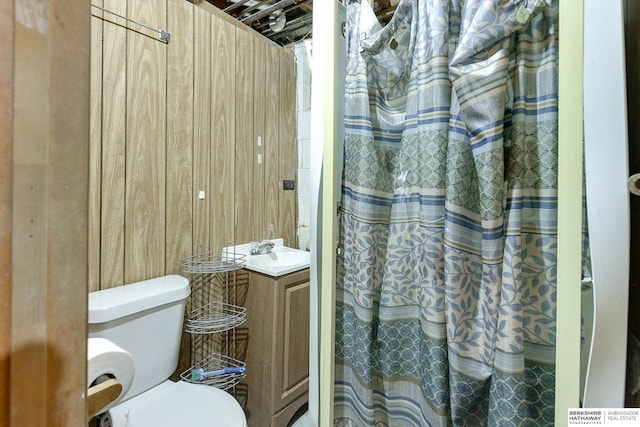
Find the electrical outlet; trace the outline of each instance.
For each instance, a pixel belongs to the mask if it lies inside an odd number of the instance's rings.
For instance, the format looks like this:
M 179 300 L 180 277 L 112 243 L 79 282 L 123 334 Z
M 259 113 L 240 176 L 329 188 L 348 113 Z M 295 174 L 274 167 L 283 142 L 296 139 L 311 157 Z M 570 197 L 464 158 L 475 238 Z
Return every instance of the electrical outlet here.
M 283 190 L 294 190 L 295 188 L 295 181 L 293 180 L 283 180 Z

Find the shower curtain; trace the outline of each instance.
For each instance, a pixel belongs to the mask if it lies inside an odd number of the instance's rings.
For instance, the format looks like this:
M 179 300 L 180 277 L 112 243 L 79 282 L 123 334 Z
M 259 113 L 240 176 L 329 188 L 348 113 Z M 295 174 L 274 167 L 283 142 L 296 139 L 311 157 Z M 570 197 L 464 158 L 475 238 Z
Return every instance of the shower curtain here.
M 557 134 L 557 0 L 402 0 L 388 25 L 381 27 L 367 0 L 348 4 L 348 30 L 343 188 L 340 207 L 340 225 L 336 313 L 335 426 L 553 426 L 556 298 Z

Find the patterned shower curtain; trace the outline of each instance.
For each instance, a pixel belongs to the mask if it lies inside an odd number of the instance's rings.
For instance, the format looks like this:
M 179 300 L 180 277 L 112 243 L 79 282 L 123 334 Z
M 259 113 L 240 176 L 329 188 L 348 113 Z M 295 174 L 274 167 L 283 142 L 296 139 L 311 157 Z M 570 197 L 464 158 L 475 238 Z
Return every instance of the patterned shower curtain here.
M 557 125 L 557 80 L 558 0 L 402 0 L 389 24 L 382 28 L 367 1 L 349 3 L 343 191 L 340 210 L 340 246 L 344 249 L 338 260 L 336 321 L 335 426 L 553 426 L 556 298 Z

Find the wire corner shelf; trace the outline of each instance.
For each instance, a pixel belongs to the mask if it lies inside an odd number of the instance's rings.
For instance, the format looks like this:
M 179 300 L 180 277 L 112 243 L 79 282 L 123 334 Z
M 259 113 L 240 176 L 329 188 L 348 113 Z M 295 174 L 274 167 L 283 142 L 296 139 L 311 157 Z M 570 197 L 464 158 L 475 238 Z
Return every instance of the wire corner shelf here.
M 199 274 L 218 273 L 234 271 L 243 268 L 246 261 L 246 255 L 226 250 L 213 250 L 182 258 L 182 270 L 184 273 Z
M 188 312 L 184 322 L 184 331 L 190 334 L 191 367 L 180 375 L 183 381 L 216 387 L 234 394 L 236 385 L 245 377 L 245 363 L 239 360 L 239 349 L 236 343 L 238 338 L 236 329 L 246 322 L 247 308 L 237 305 L 243 296 L 238 291 L 238 270 L 244 267 L 246 254 L 236 253 L 234 245 L 229 245 L 225 248 L 200 253 L 182 258 L 182 272 L 191 274 L 191 293 Z
M 185 331 L 194 334 L 208 334 L 221 333 L 235 328 L 242 325 L 246 320 L 246 308 L 218 301 L 213 301 L 205 305 L 191 310 L 189 318 L 185 322 Z
M 210 376 L 206 376 L 200 380 L 194 379 L 193 372 L 201 369 L 205 372 L 209 372 L 222 370 L 226 368 L 245 368 L 245 363 L 234 358 L 218 353 L 213 353 L 199 363 L 194 365 L 180 374 L 181 379 L 190 383 L 213 386 L 222 390 L 227 390 L 237 385 L 245 376 L 245 372 L 239 373 L 218 374 Z

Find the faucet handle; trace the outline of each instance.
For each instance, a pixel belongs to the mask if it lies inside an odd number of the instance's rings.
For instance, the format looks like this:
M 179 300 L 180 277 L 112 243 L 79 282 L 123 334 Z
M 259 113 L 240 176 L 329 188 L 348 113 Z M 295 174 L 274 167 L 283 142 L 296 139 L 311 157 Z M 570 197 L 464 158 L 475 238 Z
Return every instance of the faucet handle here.
M 264 240 L 259 243 L 255 242 L 252 242 L 251 241 L 250 251 L 250 255 L 257 255 L 271 252 L 275 245 L 272 241 L 268 240 Z

